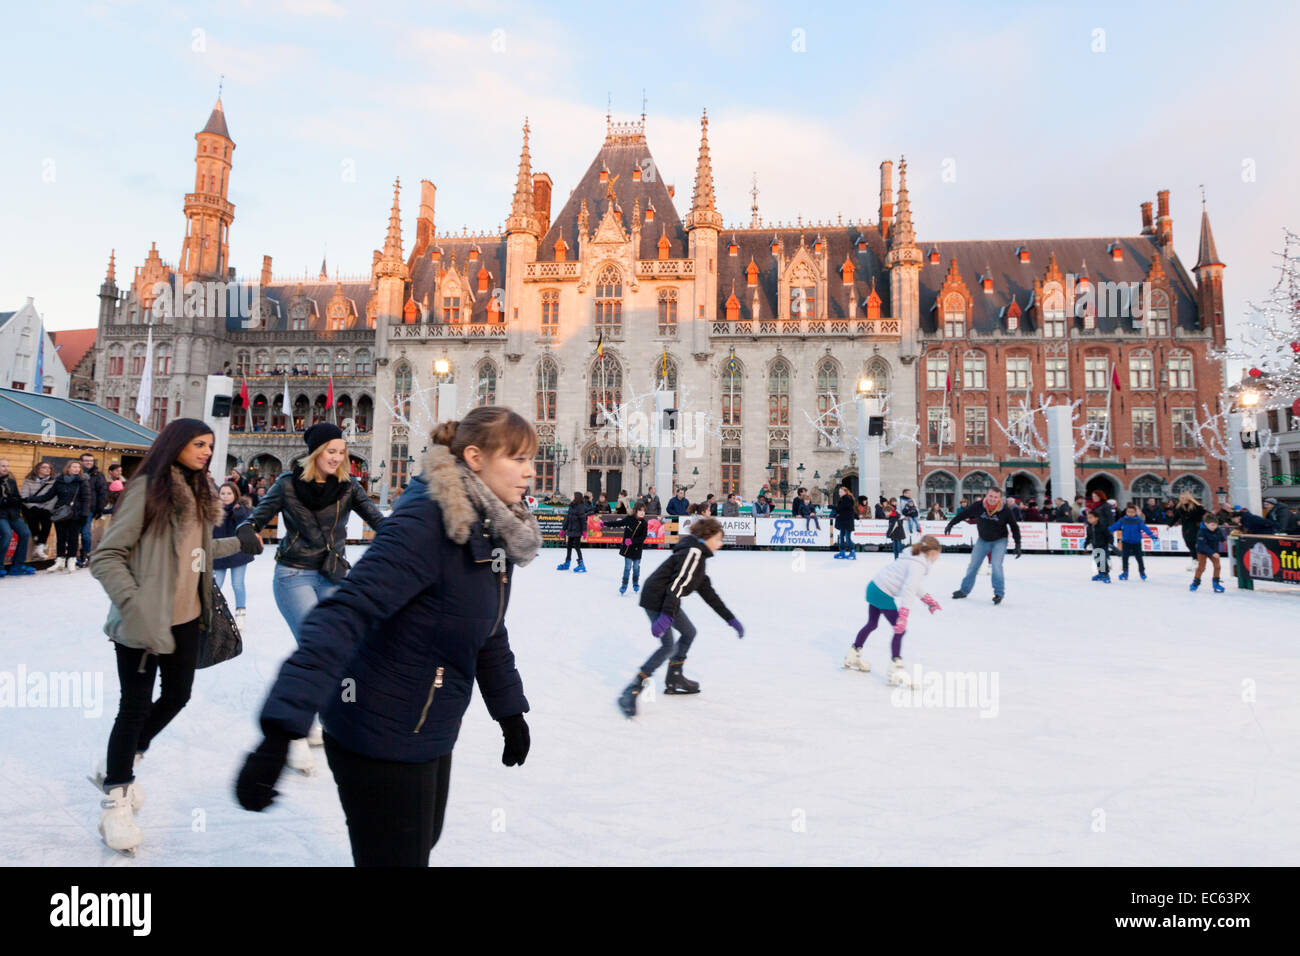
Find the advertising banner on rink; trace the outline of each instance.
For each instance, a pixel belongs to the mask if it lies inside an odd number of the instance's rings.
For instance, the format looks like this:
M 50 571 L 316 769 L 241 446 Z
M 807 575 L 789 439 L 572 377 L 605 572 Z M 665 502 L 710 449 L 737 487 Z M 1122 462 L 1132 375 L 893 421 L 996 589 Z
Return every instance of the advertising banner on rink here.
M 802 518 L 783 517 L 779 516 L 752 518 L 756 523 L 756 543 L 761 547 L 790 547 L 807 548 L 830 547 L 833 541 L 832 520 L 825 517 L 820 517 L 820 527 L 815 523 L 807 522 Z
M 1242 587 L 1252 588 L 1258 582 L 1300 585 L 1300 537 L 1238 535 L 1234 540 L 1234 551 L 1237 576 Z
M 715 519 L 722 524 L 724 537 L 723 542 L 725 546 L 753 546 L 756 542 L 756 530 L 755 523 L 757 519 L 752 515 L 739 515 L 741 516 L 725 517 L 720 516 Z M 679 519 L 679 533 L 689 533 L 690 524 L 700 516 L 684 516 Z
M 583 536 L 583 543 L 600 544 L 620 544 L 625 536 L 627 529 L 620 526 L 606 526 L 599 515 L 591 514 L 586 518 L 586 530 Z M 652 516 L 646 518 L 648 526 L 645 542 L 645 547 L 661 547 L 665 541 L 665 526 L 660 517 Z M 607 514 L 603 516 L 607 520 L 615 520 L 626 516 Z

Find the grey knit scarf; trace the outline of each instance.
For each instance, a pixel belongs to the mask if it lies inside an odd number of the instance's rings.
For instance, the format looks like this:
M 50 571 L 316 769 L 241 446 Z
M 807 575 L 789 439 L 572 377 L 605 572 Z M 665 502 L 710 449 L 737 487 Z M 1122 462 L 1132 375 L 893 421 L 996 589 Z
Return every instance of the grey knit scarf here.
M 525 566 L 535 558 L 542 545 L 542 537 L 537 519 L 522 500 L 506 504 L 464 463 L 457 461 L 457 468 L 469 500 L 480 513 L 486 516 L 486 524 L 495 541 L 505 548 L 508 558 L 518 566 Z

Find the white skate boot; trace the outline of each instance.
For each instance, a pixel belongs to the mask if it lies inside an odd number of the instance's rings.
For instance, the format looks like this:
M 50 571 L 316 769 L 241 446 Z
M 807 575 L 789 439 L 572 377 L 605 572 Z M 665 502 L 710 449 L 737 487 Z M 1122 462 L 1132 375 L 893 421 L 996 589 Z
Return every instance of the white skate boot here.
M 47 548 L 45 544 L 40 544 L 35 547 L 34 560 L 44 560 L 48 559 Z
M 861 658 L 861 649 L 855 646 L 851 646 L 845 658 L 843 665 L 844 669 L 854 669 L 865 673 L 870 671 L 870 662 Z
M 309 744 L 306 738 L 298 738 L 290 741 L 287 759 L 287 767 L 306 776 L 313 776 L 316 771 L 315 761 Z
M 142 832 L 133 819 L 128 788 L 122 785 L 111 789 L 101 802 L 102 813 L 98 826 L 98 830 L 109 848 L 133 856 L 142 841 Z
M 244 631 L 246 623 L 246 609 L 242 608 L 237 608 L 234 615 L 236 625 L 241 633 Z
M 306 739 L 309 745 L 313 747 L 318 747 L 323 746 L 323 729 L 321 724 L 317 720 L 313 722 Z
M 912 689 L 916 689 L 916 684 L 912 677 L 906 672 L 903 660 L 900 658 L 893 658 L 888 676 L 888 682 L 889 686 L 897 686 Z
M 144 802 L 144 795 L 139 783 L 135 781 L 127 786 L 132 811 L 139 812 Z M 106 757 L 101 757 L 97 762 L 90 780 L 96 787 L 102 791 L 106 775 Z M 133 773 L 143 759 L 143 754 L 136 753 L 133 763 Z

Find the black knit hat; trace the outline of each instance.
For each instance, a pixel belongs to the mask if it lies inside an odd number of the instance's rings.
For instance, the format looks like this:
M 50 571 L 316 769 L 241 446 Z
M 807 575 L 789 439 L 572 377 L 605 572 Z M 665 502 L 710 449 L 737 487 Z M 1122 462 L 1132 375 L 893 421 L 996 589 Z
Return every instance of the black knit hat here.
M 333 440 L 343 438 L 343 433 L 337 425 L 327 422 L 320 422 L 307 429 L 303 436 L 308 448 L 309 455 L 321 446 Z

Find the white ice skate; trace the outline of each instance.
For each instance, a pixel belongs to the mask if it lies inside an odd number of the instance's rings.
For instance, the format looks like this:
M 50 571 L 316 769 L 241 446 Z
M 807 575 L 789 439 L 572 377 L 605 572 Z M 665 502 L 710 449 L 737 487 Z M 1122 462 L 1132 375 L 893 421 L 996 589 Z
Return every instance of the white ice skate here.
M 913 678 L 909 675 L 905 669 L 904 663 L 901 658 L 893 658 L 888 676 L 888 682 L 889 686 L 897 686 L 906 688 L 915 689 L 917 685 Z
M 48 559 L 47 548 L 45 544 L 40 544 L 35 546 L 34 560 L 44 560 Z
M 142 832 L 133 819 L 130 800 L 126 786 L 118 786 L 109 791 L 101 802 L 102 813 L 98 826 L 98 830 L 109 848 L 133 856 L 142 841 Z
M 246 610 L 242 608 L 237 608 L 234 615 L 236 625 L 241 633 L 244 631 L 246 623 Z
M 144 802 L 144 796 L 140 783 L 136 781 L 128 785 L 128 793 L 131 805 L 131 809 L 135 812 L 139 812 Z M 102 792 L 106 775 L 106 757 L 100 757 L 96 764 L 92 776 L 88 779 Z M 136 753 L 133 764 L 133 771 L 140 765 L 144 754 Z
M 861 649 L 855 646 L 851 646 L 845 658 L 843 665 L 844 669 L 854 669 L 865 673 L 870 671 L 870 665 L 869 661 L 863 659 L 861 655 Z
M 314 721 L 310 729 L 306 739 L 309 745 L 313 747 L 318 747 L 323 746 L 323 729 L 319 721 Z
M 287 759 L 287 766 L 291 769 L 307 776 L 314 776 L 317 768 L 307 738 L 298 738 L 290 741 Z

